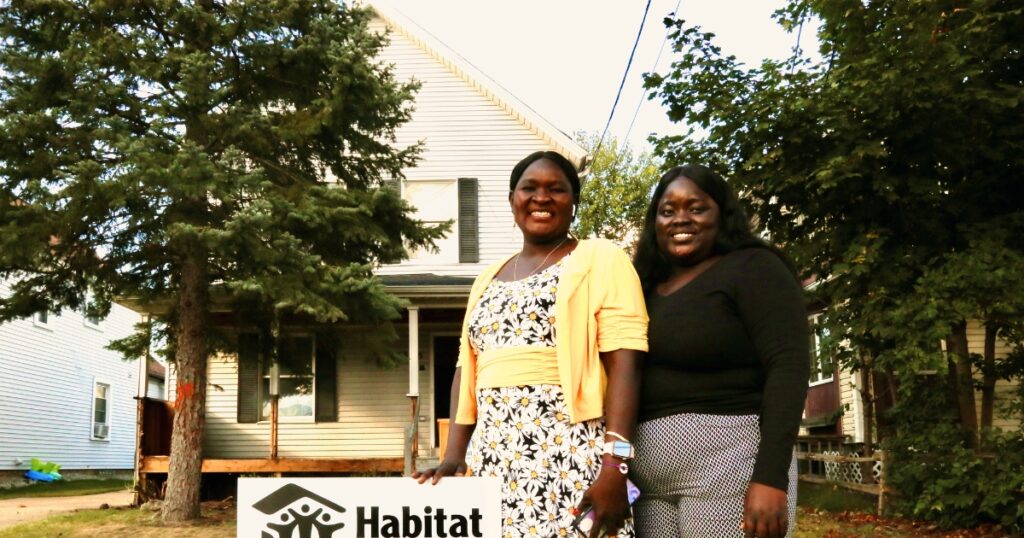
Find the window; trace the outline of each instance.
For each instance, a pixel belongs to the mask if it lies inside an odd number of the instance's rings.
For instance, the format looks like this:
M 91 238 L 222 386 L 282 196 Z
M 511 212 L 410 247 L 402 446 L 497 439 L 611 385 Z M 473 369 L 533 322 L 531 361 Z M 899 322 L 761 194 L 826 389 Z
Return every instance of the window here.
M 44 310 L 45 311 L 39 311 L 32 315 L 32 320 L 34 326 L 49 329 L 49 312 Z
M 93 395 L 92 428 L 91 439 L 96 440 L 109 440 L 111 385 L 100 381 L 94 381 Z
M 829 334 L 827 329 L 820 322 L 821 314 L 815 314 L 809 318 L 809 327 L 810 371 L 809 384 L 812 386 L 827 383 L 833 381 L 834 365 L 832 358 L 822 346 L 822 341 L 827 338 Z
M 92 293 L 88 292 L 85 298 L 85 301 L 82 307 L 83 324 L 88 327 L 99 330 L 102 319 L 96 316 L 93 316 L 87 313 L 87 307 L 92 303 L 94 298 Z
M 434 225 L 457 219 L 459 214 L 458 197 L 458 184 L 455 180 L 432 181 L 417 180 L 405 182 L 402 186 L 402 197 L 417 209 L 413 217 L 429 225 Z M 434 263 L 449 264 L 458 263 L 460 250 L 458 223 L 455 223 L 446 237 L 436 241 L 437 252 L 426 249 L 411 250 L 409 262 L 414 263 Z
M 261 402 L 260 409 L 260 420 L 271 420 L 271 407 L 270 403 L 271 389 L 275 381 L 278 395 L 278 416 L 280 421 L 310 421 L 314 420 L 315 400 L 315 359 L 315 348 L 313 336 L 286 336 L 281 338 L 278 353 L 278 365 L 265 368 L 261 371 L 260 387 Z
M 809 384 L 814 385 L 833 381 L 834 367 L 833 359 L 826 349 L 823 349 L 822 343 L 829 335 L 828 329 L 821 324 L 821 314 L 816 314 L 811 316 L 809 322 L 810 375 Z

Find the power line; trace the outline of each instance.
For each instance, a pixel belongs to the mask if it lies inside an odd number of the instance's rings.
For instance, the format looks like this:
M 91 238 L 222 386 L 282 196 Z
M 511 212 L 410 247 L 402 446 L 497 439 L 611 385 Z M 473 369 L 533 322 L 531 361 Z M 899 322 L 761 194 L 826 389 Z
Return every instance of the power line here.
M 628 138 L 634 126 L 642 105 L 646 100 L 646 91 L 644 91 L 641 96 L 635 109 L 628 128 L 622 139 L 624 142 L 623 152 L 625 149 L 625 145 L 628 144 Z M 655 72 L 660 61 L 662 54 L 671 34 L 670 30 L 666 29 L 665 37 L 660 47 L 653 65 L 650 71 Z M 676 17 L 682 0 L 678 0 L 676 5 L 671 13 Z
M 651 3 L 651 0 L 647 0 L 642 20 L 630 55 L 614 102 L 605 126 L 596 149 L 594 153 L 595 157 L 599 153 L 613 117 L 625 83 L 644 27 Z

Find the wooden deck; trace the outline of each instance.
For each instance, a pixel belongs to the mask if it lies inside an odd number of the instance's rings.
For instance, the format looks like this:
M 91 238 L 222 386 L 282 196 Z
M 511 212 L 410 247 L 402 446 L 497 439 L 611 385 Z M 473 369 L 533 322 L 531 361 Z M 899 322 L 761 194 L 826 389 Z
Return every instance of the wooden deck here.
M 287 458 L 271 459 L 203 459 L 202 473 L 324 473 L 403 472 L 404 458 L 339 459 Z M 144 456 L 139 471 L 144 474 L 159 474 L 168 472 L 169 456 Z

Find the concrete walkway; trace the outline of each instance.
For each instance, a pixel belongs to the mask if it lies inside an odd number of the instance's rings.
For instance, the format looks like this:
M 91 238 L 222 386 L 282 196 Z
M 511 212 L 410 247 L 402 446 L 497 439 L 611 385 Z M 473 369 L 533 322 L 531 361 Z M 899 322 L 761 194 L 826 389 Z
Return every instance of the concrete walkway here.
M 0 500 L 0 529 L 22 523 L 46 518 L 51 515 L 83 509 L 96 509 L 105 503 L 111 507 L 127 506 L 131 503 L 132 492 L 126 490 L 100 494 L 64 497 L 37 497 Z

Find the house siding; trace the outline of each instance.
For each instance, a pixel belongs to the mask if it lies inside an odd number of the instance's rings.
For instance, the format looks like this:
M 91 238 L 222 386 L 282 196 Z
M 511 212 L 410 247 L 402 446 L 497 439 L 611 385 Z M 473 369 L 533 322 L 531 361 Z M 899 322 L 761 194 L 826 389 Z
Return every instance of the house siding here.
M 381 55 L 381 61 L 393 63 L 396 77 L 404 81 L 415 79 L 423 84 L 415 99 L 415 109 L 411 121 L 397 131 L 397 144 L 402 147 L 423 141 L 423 151 L 417 166 L 403 170 L 406 182 L 454 180 L 461 177 L 477 178 L 479 182 L 479 205 L 480 261 L 476 263 L 436 263 L 427 257 L 381 268 L 378 274 L 432 273 L 441 275 L 474 276 L 490 264 L 514 252 L 521 243 L 521 236 L 513 222 L 508 200 L 508 176 L 517 162 L 533 151 L 557 149 L 537 132 L 523 123 L 519 117 L 487 96 L 483 88 L 469 83 L 440 59 L 420 46 L 408 35 L 396 30 L 391 33 L 391 43 Z M 457 221 L 457 200 L 453 193 L 450 199 L 436 202 L 449 205 L 447 215 Z M 378 20 L 374 28 L 378 33 L 385 30 L 384 22 Z M 458 222 L 450 233 L 458 235 Z
M 993 417 L 993 426 L 1006 430 L 1015 429 L 1021 424 L 1021 417 L 1008 414 L 1003 411 L 1003 407 L 1014 397 L 1013 391 L 1016 390 L 1016 384 L 1000 379 L 995 385 L 995 401 Z M 979 320 L 970 320 L 967 327 L 968 347 L 970 353 L 980 355 L 984 354 L 984 326 Z M 1005 358 L 1010 352 L 1009 344 L 1004 340 L 996 338 L 995 355 L 997 361 Z M 982 401 L 982 395 L 980 391 L 976 391 L 976 408 L 980 416 Z M 976 376 L 980 381 L 980 374 L 976 371 Z
M 134 398 L 138 389 L 138 364 L 122 360 L 118 353 L 103 348 L 111 340 L 127 336 L 139 319 L 139 315 L 115 303 L 109 316 L 101 322 L 99 330 L 86 325 L 81 314 L 66 310 L 59 314 L 50 314 L 45 328 L 38 326 L 30 319 L 13 321 L 0 325 L 0 470 L 27 469 L 27 463 L 19 465 L 17 461 L 27 462 L 33 457 L 61 464 L 63 469 L 132 469 L 136 435 Z M 93 380 L 111 383 L 111 404 L 109 441 L 91 440 Z M 8 294 L 9 288 L 0 282 L 0 294 Z
M 337 373 L 338 422 L 280 422 L 278 432 L 278 457 L 305 458 L 357 458 L 402 457 L 404 444 L 404 428 L 409 422 L 410 410 L 407 363 L 388 369 L 380 368 L 366 352 L 365 329 L 354 328 L 345 332 L 340 341 Z M 237 360 L 235 355 L 220 355 L 210 359 L 204 456 L 208 458 L 264 458 L 270 455 L 270 423 L 241 424 L 237 423 Z M 421 370 L 419 376 L 420 406 L 419 438 L 420 456 L 431 455 L 433 445 L 432 370 L 430 365 L 432 334 L 457 332 L 459 326 L 450 324 L 423 324 L 420 331 Z M 407 326 L 395 326 L 402 337 L 395 344 L 396 348 L 407 349 Z M 168 385 L 173 388 L 176 377 L 172 367 L 168 371 Z

